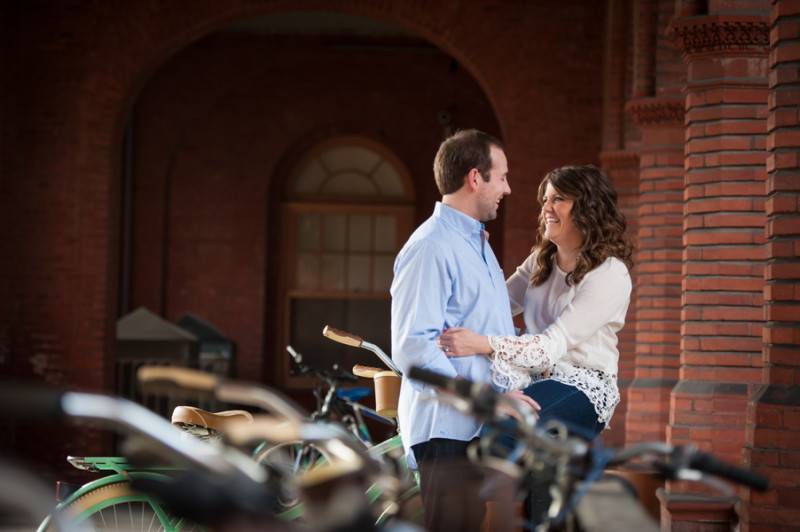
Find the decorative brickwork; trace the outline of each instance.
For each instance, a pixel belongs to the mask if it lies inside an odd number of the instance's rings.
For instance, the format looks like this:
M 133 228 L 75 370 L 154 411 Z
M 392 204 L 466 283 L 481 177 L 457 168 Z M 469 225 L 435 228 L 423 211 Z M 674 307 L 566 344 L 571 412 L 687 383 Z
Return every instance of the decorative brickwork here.
M 634 118 L 636 124 L 640 127 L 668 127 L 683 126 L 684 120 L 684 101 L 671 97 L 653 97 L 651 98 L 642 98 L 630 101 L 627 105 L 628 110 Z
M 761 18 L 722 19 L 714 17 L 703 17 L 699 19 L 685 19 L 672 27 L 672 32 L 684 53 L 690 55 L 723 51 L 727 52 L 748 51 L 754 48 L 761 48 L 765 50 L 769 43 L 769 25 Z

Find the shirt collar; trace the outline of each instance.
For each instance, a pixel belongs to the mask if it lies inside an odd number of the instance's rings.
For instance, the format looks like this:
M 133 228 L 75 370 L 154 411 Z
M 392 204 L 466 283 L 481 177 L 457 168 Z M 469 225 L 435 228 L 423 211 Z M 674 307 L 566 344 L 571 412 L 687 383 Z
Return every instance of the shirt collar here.
M 441 219 L 467 237 L 477 234 L 482 234 L 484 230 L 484 224 L 458 210 L 446 205 L 441 202 L 437 201 L 435 207 L 433 215 Z

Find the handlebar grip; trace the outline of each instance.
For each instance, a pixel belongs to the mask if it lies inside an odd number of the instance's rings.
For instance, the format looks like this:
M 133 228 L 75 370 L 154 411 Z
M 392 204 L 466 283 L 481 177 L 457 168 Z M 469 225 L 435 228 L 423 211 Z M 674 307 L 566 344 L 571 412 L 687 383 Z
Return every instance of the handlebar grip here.
M 427 370 L 415 366 L 410 369 L 408 376 L 413 379 L 435 386 L 442 388 L 463 398 L 468 399 L 472 399 L 477 391 L 483 388 L 481 385 L 475 386 L 473 382 L 469 380 L 461 378 L 452 378 L 433 371 Z
M 452 379 L 444 375 L 415 366 L 410 368 L 408 374 L 409 378 L 428 384 L 444 388 L 448 388 L 449 385 Z
M 371 379 L 378 373 L 385 370 L 379 368 L 362 365 L 358 364 L 353 366 L 352 373 L 357 376 L 366 378 Z
M 282 419 L 266 416 L 257 416 L 252 423 L 237 423 L 226 426 L 225 431 L 226 437 L 232 442 L 236 444 L 245 445 L 254 441 L 265 440 L 277 443 L 296 441 L 302 439 L 301 428 L 299 424 L 287 419 Z
M 0 410 L 0 417 L 23 418 L 36 418 L 57 417 L 63 414 L 61 400 L 65 392 L 61 389 L 46 386 L 39 383 L 22 383 L 6 381 L 0 384 L 0 402 L 3 406 Z
M 342 344 L 358 348 L 360 348 L 363 342 L 362 338 L 354 334 L 326 325 L 323 329 L 322 334 L 327 338 Z
M 748 486 L 758 491 L 767 491 L 769 482 L 767 477 L 747 469 L 724 462 L 707 453 L 698 453 L 689 459 L 689 466 L 694 469 L 714 475 L 744 485 Z
M 188 368 L 164 366 L 143 366 L 138 369 L 137 375 L 139 382 L 145 385 L 167 383 L 188 389 L 208 392 L 213 391 L 219 382 L 219 378 L 211 374 L 197 370 Z

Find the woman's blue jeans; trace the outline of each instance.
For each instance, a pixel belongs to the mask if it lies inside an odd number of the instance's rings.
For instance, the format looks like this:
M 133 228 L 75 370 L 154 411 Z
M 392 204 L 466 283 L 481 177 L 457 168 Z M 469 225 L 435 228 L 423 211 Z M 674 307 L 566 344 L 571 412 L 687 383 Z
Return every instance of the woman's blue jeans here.
M 525 389 L 524 393 L 538 402 L 542 409 L 539 415 L 540 423 L 554 419 L 565 422 L 567 426 L 579 435 L 591 440 L 603 430 L 605 423 L 599 422 L 594 406 L 583 392 L 576 387 L 553 380 L 548 379 L 533 383 Z
M 553 419 L 564 422 L 572 434 L 591 440 L 603 430 L 605 423 L 599 422 L 594 407 L 585 394 L 576 387 L 551 380 L 541 380 L 524 389 L 524 393 L 538 402 L 541 407 L 539 415 L 539 424 Z M 549 467 L 543 473 L 530 481 L 524 507 L 526 517 L 534 527 L 543 520 L 550 503 L 549 487 L 553 472 Z M 510 436 L 504 436 L 495 441 L 509 451 L 514 445 L 514 439 Z M 483 434 L 488 433 L 491 429 L 484 428 Z M 512 426 L 516 421 L 508 421 Z

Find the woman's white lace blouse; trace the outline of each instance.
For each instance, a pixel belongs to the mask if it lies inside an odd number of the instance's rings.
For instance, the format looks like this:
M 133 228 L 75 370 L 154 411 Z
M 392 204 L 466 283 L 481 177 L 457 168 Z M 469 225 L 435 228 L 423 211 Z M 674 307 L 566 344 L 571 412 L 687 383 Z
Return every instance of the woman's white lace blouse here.
M 545 283 L 537 287 L 531 286 L 530 279 L 535 260 L 532 254 L 506 282 L 514 315 L 522 312 L 528 334 L 517 337 L 509 336 L 490 336 L 489 341 L 494 352 L 492 359 L 493 381 L 507 389 L 522 389 L 534 382 L 548 378 L 576 387 L 585 393 L 594 406 L 600 422 L 608 423 L 619 400 L 617 381 L 618 366 L 617 333 L 623 325 L 630 298 L 631 282 L 627 267 L 616 258 L 610 258 L 586 275 L 578 285 L 568 286 L 565 280 L 567 274 L 554 265 L 553 272 Z

